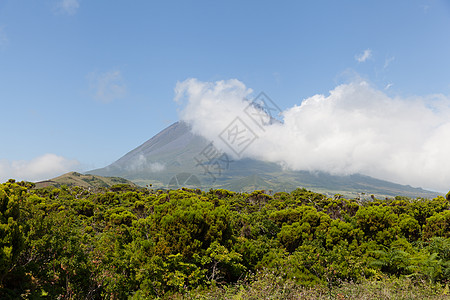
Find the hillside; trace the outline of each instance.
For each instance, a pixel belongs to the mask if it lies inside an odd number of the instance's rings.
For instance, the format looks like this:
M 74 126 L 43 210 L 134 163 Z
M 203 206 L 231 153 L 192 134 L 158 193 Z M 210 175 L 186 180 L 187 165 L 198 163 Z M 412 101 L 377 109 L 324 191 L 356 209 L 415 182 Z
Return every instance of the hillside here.
M 50 186 L 59 187 L 63 185 L 70 186 L 78 186 L 86 188 L 108 188 L 114 185 L 119 184 L 127 184 L 133 186 L 137 185 L 126 179 L 118 177 L 105 177 L 97 175 L 82 174 L 75 172 L 69 172 L 58 177 L 48 180 L 36 182 L 36 188 L 41 188 Z
M 248 193 L 236 193 L 222 189 L 205 191 L 184 189 L 166 191 L 132 187 L 124 185 L 99 190 L 77 187 L 35 189 L 32 184 L 12 180 L 0 185 L 0 299 L 270 299 L 448 299 L 448 281 L 450 275 L 450 193 L 431 199 L 415 199 L 400 197 L 393 199 L 373 199 L 369 202 L 321 195 L 304 189 L 270 194 L 259 191 Z M 257 177 L 249 179 L 248 184 L 260 184 Z

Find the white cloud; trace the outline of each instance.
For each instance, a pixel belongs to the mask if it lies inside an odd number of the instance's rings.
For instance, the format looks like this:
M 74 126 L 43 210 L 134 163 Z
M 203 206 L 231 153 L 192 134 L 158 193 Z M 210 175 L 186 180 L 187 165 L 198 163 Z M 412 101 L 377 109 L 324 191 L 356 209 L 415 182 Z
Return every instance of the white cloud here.
M 119 70 L 114 70 L 109 72 L 99 73 L 94 72 L 88 75 L 88 78 L 90 82 L 90 87 L 93 94 L 93 97 L 97 100 L 105 103 L 110 102 L 116 99 L 123 98 L 126 94 L 126 86 Z
M 393 83 L 389 83 L 385 86 L 385 90 L 387 90 L 393 86 Z
M 346 174 L 359 173 L 400 183 L 444 191 L 450 189 L 450 158 L 448 154 L 450 147 L 450 98 L 440 95 L 410 99 L 392 98 L 362 81 L 337 86 L 327 95 L 315 95 L 305 100 L 300 104 L 287 109 L 283 113 L 284 122 L 259 127 L 244 111 L 249 103 L 243 99 L 251 94 L 251 90 L 238 80 L 219 81 L 214 83 L 202 82 L 195 79 L 189 79 L 176 85 L 176 101 L 186 103 L 180 112 L 180 119 L 190 124 L 193 131 L 214 142 L 216 146 L 236 158 L 236 157 L 220 136 L 231 122 L 238 116 L 257 136 L 256 140 L 243 151 L 241 157 L 250 157 L 279 163 L 288 168 L 296 170 L 326 171 L 335 174 Z
M 355 58 L 358 62 L 362 63 L 360 62 L 364 62 L 368 59 L 371 58 L 372 54 L 372 51 L 369 49 L 365 49 L 363 53 L 355 56 Z
M 139 154 L 137 157 L 126 166 L 126 169 L 133 172 L 138 171 L 150 170 L 150 172 L 160 172 L 164 170 L 166 166 L 162 163 L 158 162 L 149 162 L 146 157 L 142 154 Z
M 78 10 L 80 5 L 78 0 L 59 0 L 56 4 L 56 12 L 60 14 L 74 15 L 77 11 Z
M 151 171 L 154 172 L 160 172 L 164 170 L 165 169 L 165 165 L 161 163 L 157 162 L 153 163 L 150 163 L 149 166 Z
M 27 161 L 23 160 L 17 161 L 0 160 L 0 181 L 3 182 L 11 178 L 18 180 L 39 181 L 53 178 L 67 172 L 72 171 L 80 166 L 79 162 L 75 160 L 71 160 L 54 154 L 46 154 Z

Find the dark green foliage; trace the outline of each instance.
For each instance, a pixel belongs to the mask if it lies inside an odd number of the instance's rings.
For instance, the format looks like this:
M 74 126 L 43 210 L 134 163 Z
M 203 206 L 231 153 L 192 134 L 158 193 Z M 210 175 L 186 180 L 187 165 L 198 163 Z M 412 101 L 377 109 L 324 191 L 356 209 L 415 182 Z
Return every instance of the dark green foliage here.
M 5 284 L 9 283 L 11 272 L 14 268 L 19 255 L 23 248 L 23 227 L 19 219 L 20 215 L 19 207 L 23 196 L 23 189 L 12 182 L 9 182 L 0 187 L 0 289 Z M 15 284 L 12 280 L 10 283 Z
M 450 237 L 450 210 L 446 210 L 436 214 L 426 219 L 426 223 L 424 229 L 424 238 L 429 238 L 433 236 Z
M 391 208 L 387 206 L 369 206 L 359 209 L 355 216 L 355 220 L 356 226 L 362 230 L 366 238 L 374 241 L 382 245 L 388 245 L 395 239 L 399 233 L 400 229 L 398 226 L 398 215 L 392 212 Z
M 188 189 L 165 191 L 154 191 L 120 184 L 94 192 L 83 187 L 69 187 L 33 189 L 32 185 L 11 181 L 0 185 L 0 298 L 97 299 L 123 299 L 168 298 L 201 290 L 232 287 L 246 280 L 246 285 L 257 287 L 264 282 L 284 291 L 278 291 L 269 286 L 261 286 L 256 294 L 271 293 L 280 297 L 293 297 L 303 287 L 319 287 L 328 296 L 349 282 L 359 282 L 369 279 L 375 280 L 388 276 L 409 278 L 412 283 L 424 282 L 446 284 L 450 275 L 450 221 L 449 200 L 441 196 L 431 200 L 399 197 L 391 200 L 374 200 L 363 204 L 357 199 L 349 200 L 337 195 L 331 198 L 303 189 L 271 195 L 263 191 L 255 191 L 249 194 L 218 190 L 203 191 Z M 251 297 L 250 291 L 242 286 L 242 294 Z
M 399 217 L 399 228 L 402 235 L 410 241 L 414 241 L 419 239 L 420 237 L 421 232 L 421 228 L 418 221 L 416 219 L 409 215 L 405 214 L 401 214 Z

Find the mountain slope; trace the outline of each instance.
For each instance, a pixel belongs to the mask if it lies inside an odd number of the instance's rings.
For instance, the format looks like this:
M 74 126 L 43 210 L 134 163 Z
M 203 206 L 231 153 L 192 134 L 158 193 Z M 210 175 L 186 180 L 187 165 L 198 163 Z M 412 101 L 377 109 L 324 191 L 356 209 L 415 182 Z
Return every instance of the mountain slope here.
M 256 189 L 261 189 L 277 191 L 290 191 L 298 187 L 304 187 L 316 191 L 329 194 L 337 193 L 353 197 L 364 193 L 368 195 L 374 194 L 379 197 L 400 195 L 414 197 L 435 197 L 438 193 L 385 181 L 362 175 L 336 176 L 321 172 L 297 171 L 286 171 L 278 164 L 245 158 L 235 161 L 220 159 L 221 166 L 216 165 L 218 159 L 205 163 L 201 158 L 206 153 L 211 153 L 210 143 L 202 137 L 192 133 L 188 125 L 182 122 L 176 122 L 125 155 L 107 167 L 90 171 L 87 173 L 105 176 L 117 176 L 125 178 L 141 185 L 151 184 L 156 188 L 167 188 L 169 183 L 177 182 L 177 174 L 191 174 L 199 184 L 199 188 L 207 189 L 212 188 L 224 188 L 235 191 L 248 191 Z
M 112 164 L 104 168 L 87 172 L 89 173 L 104 176 L 119 176 L 133 181 L 141 185 L 152 184 L 157 187 L 162 187 L 168 184 L 171 178 L 177 174 L 184 172 L 192 173 L 195 168 L 195 162 L 193 158 L 207 145 L 207 141 L 201 137 L 192 134 L 185 123 L 177 122 L 162 131 L 143 144 L 134 149 Z
M 36 182 L 36 188 L 40 188 L 50 186 L 59 187 L 63 185 L 70 186 L 78 186 L 82 187 L 91 188 L 110 187 L 117 184 L 127 184 L 133 186 L 137 186 L 132 182 L 123 178 L 115 177 L 106 177 L 95 175 L 86 174 L 86 175 L 75 172 L 69 172 L 58 177 L 48 180 Z

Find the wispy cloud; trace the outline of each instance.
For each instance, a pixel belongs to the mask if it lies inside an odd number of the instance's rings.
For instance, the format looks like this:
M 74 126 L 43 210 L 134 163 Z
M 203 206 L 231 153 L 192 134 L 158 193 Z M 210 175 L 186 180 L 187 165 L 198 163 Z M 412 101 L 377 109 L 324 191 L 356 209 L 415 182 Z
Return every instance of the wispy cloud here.
M 372 51 L 370 49 L 366 49 L 365 51 L 364 49 L 364 52 L 360 54 L 355 56 L 355 58 L 359 63 L 364 62 L 370 58 L 371 58 L 372 54 Z
M 110 102 L 116 99 L 123 98 L 126 94 L 126 86 L 120 71 L 118 70 L 115 70 L 102 73 L 93 72 L 88 75 L 88 79 L 90 83 L 90 87 L 94 98 L 99 101 L 106 103 Z
M 428 13 L 428 12 L 430 9 L 431 8 L 430 5 L 422 5 L 420 6 L 423 11 L 425 14 Z
M 281 83 L 282 79 L 282 77 L 280 73 L 278 72 L 274 72 L 273 75 L 275 81 L 278 86 Z
M 49 179 L 74 170 L 80 166 L 80 163 L 76 160 L 69 159 L 53 154 L 46 154 L 27 161 L 25 160 L 12 161 L 4 160 L 0 160 L 0 181 L 3 182 L 11 178 L 19 180 L 36 181 Z
M 57 4 L 56 2 L 55 12 L 59 14 L 74 15 L 76 14 L 78 10 L 80 5 L 78 0 L 58 0 Z
M 157 162 L 149 162 L 146 157 L 142 154 L 139 154 L 139 155 L 125 167 L 129 171 L 142 171 L 146 170 L 152 172 L 159 172 L 163 171 L 166 167 L 163 163 Z
M 450 159 L 448 155 L 450 144 L 450 98 L 442 95 L 434 95 L 429 97 L 401 98 L 392 98 L 362 80 L 337 86 L 327 95 L 315 95 L 288 109 L 283 112 L 283 122 L 266 125 L 262 131 L 244 112 L 249 103 L 243 99 L 250 98 L 252 91 L 238 80 L 230 80 L 214 82 L 202 82 L 191 78 L 176 85 L 176 101 L 185 104 L 180 112 L 180 119 L 190 124 L 194 132 L 214 142 L 217 147 L 233 156 L 233 153 L 220 138 L 220 134 L 237 116 L 259 137 L 242 153 L 242 157 L 249 157 L 278 163 L 293 170 L 316 170 L 339 174 L 359 173 L 400 183 L 440 190 L 448 190 L 450 179 Z
M 4 26 L 0 26 L 0 49 L 5 47 L 9 44 L 9 40 L 4 28 Z
M 393 57 L 386 58 L 385 61 L 383 68 L 386 69 L 388 68 L 391 63 L 395 60 L 395 57 L 391 56 Z

